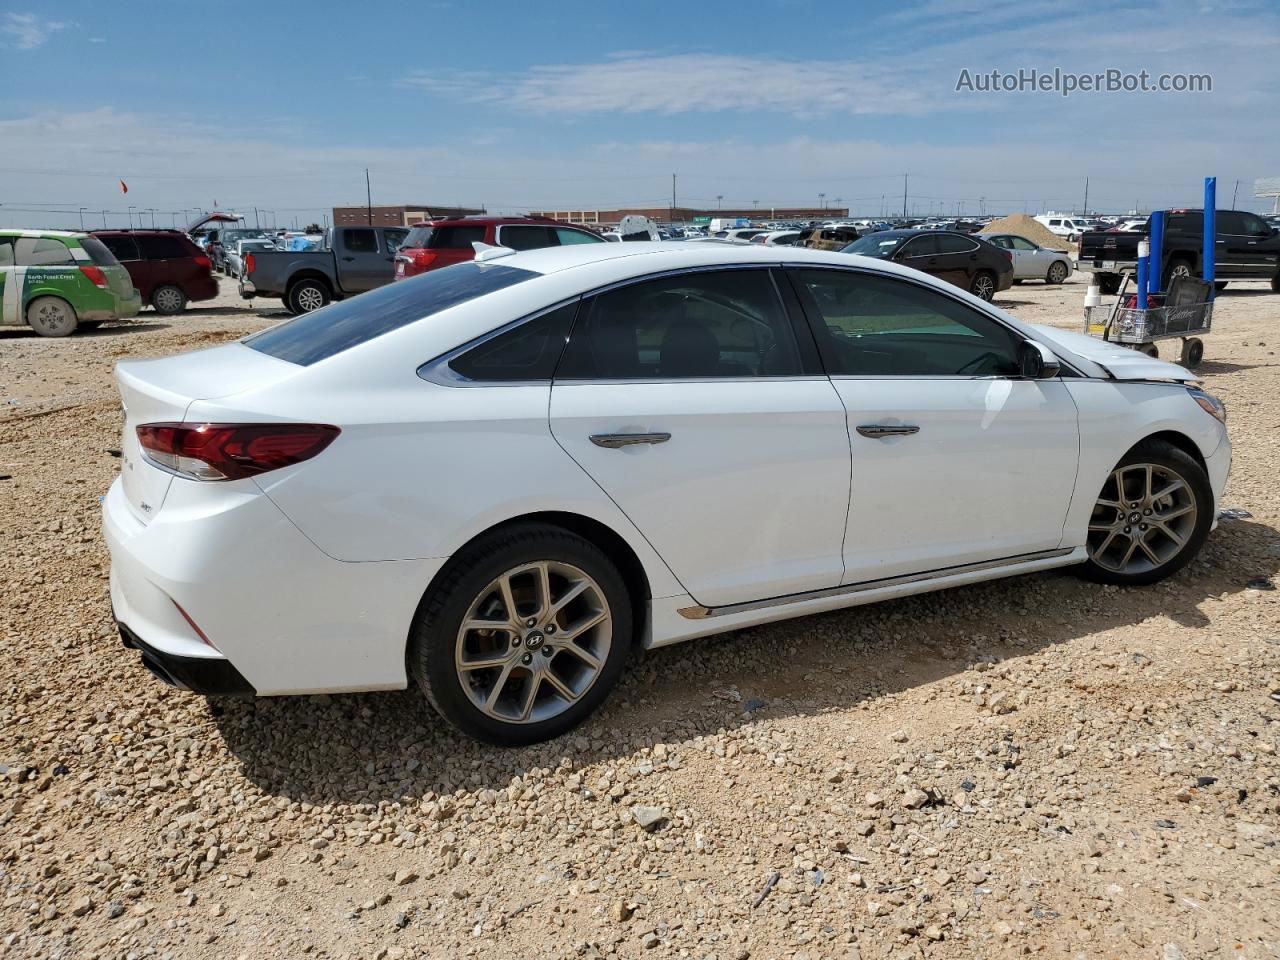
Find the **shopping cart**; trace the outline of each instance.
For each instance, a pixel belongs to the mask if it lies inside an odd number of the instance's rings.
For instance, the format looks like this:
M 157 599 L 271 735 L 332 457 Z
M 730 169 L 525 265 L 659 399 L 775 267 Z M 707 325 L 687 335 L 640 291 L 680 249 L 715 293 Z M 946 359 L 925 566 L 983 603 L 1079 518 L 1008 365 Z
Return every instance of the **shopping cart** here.
M 1127 274 L 1115 302 L 1085 308 L 1085 332 L 1109 342 L 1124 344 L 1153 357 L 1158 356 L 1157 341 L 1179 338 L 1182 343 L 1179 363 L 1192 370 L 1203 360 L 1204 346 L 1200 337 L 1211 330 L 1213 302 L 1210 298 L 1212 285 L 1192 277 L 1175 277 L 1167 294 L 1150 296 L 1146 309 L 1137 308 L 1135 295 L 1126 293 L 1129 278 Z

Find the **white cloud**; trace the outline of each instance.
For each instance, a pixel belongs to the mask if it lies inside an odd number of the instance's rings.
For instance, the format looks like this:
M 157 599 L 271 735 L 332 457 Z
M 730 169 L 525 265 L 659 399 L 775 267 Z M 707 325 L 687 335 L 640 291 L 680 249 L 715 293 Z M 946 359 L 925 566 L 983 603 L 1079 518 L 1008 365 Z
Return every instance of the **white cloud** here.
M 46 42 L 50 35 L 71 26 L 70 22 L 44 19 L 33 13 L 10 13 L 6 14 L 4 20 L 0 22 L 0 32 L 13 38 L 12 42 L 20 49 L 28 50 L 37 48 Z
M 107 43 L 106 38 L 102 37 L 90 37 L 88 42 L 96 44 Z

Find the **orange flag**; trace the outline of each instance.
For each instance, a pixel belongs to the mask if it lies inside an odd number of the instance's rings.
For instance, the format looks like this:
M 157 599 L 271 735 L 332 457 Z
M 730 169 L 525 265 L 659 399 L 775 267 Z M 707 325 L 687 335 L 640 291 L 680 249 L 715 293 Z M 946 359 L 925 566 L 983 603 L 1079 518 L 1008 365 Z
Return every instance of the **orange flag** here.
M 128 192 L 128 187 L 126 183 L 122 179 L 119 181 L 122 193 L 127 194 Z

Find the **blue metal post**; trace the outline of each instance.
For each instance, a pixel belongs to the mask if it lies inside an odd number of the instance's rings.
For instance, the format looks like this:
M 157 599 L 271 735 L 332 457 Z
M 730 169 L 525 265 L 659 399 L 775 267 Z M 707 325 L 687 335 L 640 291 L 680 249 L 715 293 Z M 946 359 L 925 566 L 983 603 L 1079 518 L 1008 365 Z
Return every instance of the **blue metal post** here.
M 1162 271 L 1163 261 L 1162 256 L 1163 236 L 1165 225 L 1166 211 L 1152 211 L 1150 219 L 1150 227 L 1149 234 L 1150 246 L 1148 278 L 1148 294 L 1160 293 L 1162 283 Z
M 1203 230 L 1203 253 L 1202 257 L 1203 271 L 1203 279 L 1210 284 L 1210 300 L 1215 298 L 1214 284 L 1216 264 L 1216 177 L 1206 177 L 1204 181 Z
M 1149 244 L 1145 239 L 1139 242 L 1139 254 L 1137 263 L 1136 290 L 1137 299 L 1136 308 L 1140 310 L 1147 310 L 1148 300 Z

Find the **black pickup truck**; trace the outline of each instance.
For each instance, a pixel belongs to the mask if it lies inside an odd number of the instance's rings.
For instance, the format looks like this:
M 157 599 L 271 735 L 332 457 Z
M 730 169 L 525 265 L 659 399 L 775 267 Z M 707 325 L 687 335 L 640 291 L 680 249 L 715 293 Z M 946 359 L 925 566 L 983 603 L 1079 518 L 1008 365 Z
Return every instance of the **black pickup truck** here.
M 1228 280 L 1270 280 L 1273 291 L 1280 292 L 1280 231 L 1255 214 L 1243 211 L 1218 210 L 1216 214 L 1216 254 L 1215 279 L 1220 290 Z M 1125 232 L 1087 232 L 1081 237 L 1077 268 L 1093 272 L 1103 293 L 1115 293 L 1120 288 L 1122 270 L 1136 270 L 1139 241 L 1147 237 L 1147 233 Z M 1162 249 L 1161 286 L 1166 289 L 1172 277 L 1180 275 L 1200 276 L 1202 267 L 1203 211 L 1187 209 L 1171 211 L 1167 217 Z

